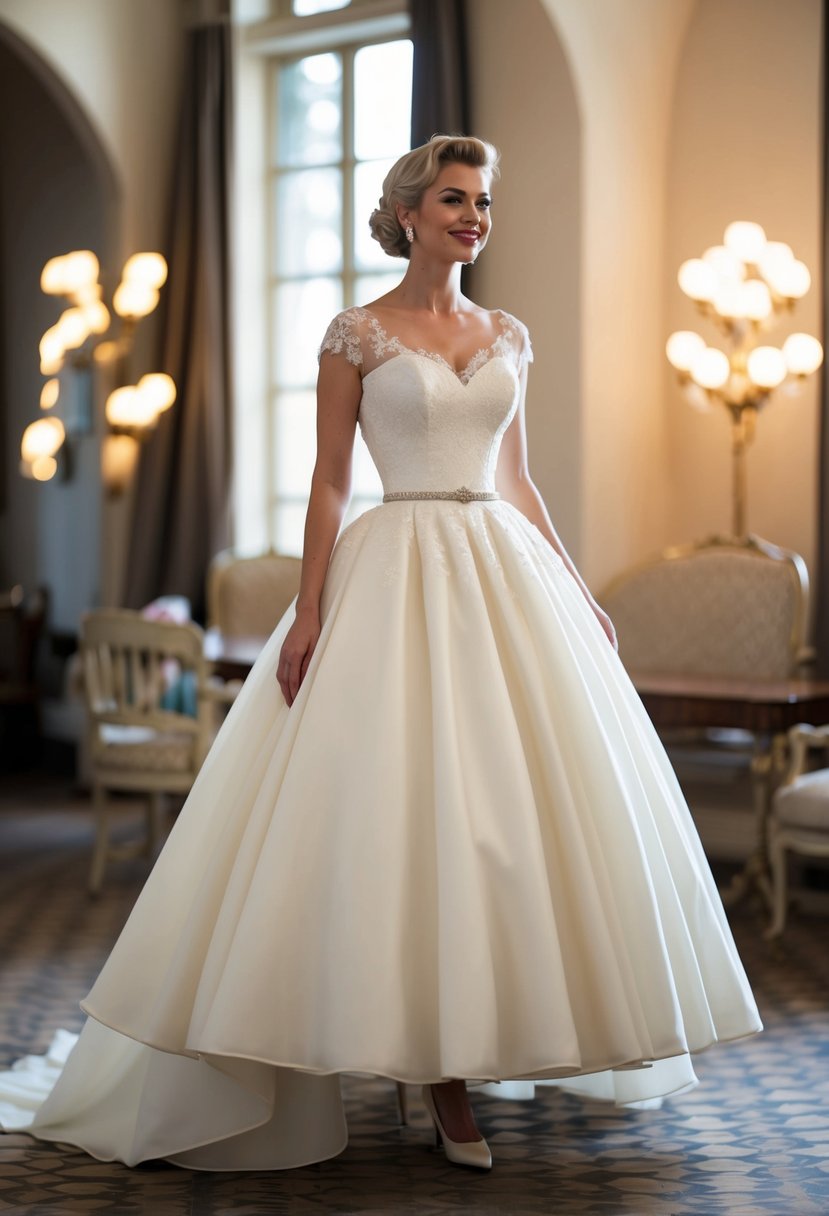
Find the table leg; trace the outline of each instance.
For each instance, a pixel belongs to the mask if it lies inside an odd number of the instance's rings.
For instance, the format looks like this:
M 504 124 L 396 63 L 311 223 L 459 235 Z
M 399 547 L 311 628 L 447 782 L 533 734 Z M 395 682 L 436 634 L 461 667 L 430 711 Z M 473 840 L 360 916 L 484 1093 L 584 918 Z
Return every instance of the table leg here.
M 754 890 L 758 892 L 770 910 L 773 904 L 768 845 L 768 825 L 772 795 L 784 772 L 787 741 L 785 733 L 772 736 L 766 733 L 758 733 L 755 737 L 754 751 L 751 762 L 751 768 L 756 837 L 754 847 L 744 866 L 735 876 L 722 894 L 723 903 L 727 907 L 735 905 Z

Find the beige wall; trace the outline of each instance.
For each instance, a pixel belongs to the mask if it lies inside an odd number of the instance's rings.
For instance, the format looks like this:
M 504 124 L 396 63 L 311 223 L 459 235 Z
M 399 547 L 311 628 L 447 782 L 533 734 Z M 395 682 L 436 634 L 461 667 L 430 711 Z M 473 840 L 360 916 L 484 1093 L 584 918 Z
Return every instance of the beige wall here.
M 577 561 L 582 541 L 582 463 L 580 323 L 581 134 L 580 121 L 571 73 L 555 30 L 539 0 L 506 4 L 501 0 L 474 0 L 470 25 L 474 132 L 496 144 L 501 152 L 501 179 L 494 188 L 493 235 L 476 269 L 475 299 L 488 308 L 502 307 L 518 316 L 530 328 L 535 360 L 528 376 L 527 417 L 530 468 L 564 544 Z
M 676 285 L 676 269 L 682 261 L 721 241 L 725 225 L 736 218 L 761 222 L 769 238 L 787 242 L 812 271 L 813 285 L 792 316 L 768 332 L 767 340 L 777 346 L 794 329 L 820 335 L 820 81 L 821 3 L 813 0 L 698 0 L 685 44 L 677 79 L 666 184 L 669 216 L 664 267 L 666 300 L 664 336 L 677 328 L 694 328 L 713 344 L 722 344 L 714 326 L 700 317 Z M 748 458 L 748 527 L 775 543 L 800 551 L 812 571 L 816 551 L 818 383 L 815 377 L 800 398 L 773 397 L 759 419 L 756 438 Z M 672 536 L 682 541 L 729 529 L 731 514 L 730 431 L 726 412 L 699 413 L 684 402 L 668 369 L 664 370 L 665 400 L 669 418 Z

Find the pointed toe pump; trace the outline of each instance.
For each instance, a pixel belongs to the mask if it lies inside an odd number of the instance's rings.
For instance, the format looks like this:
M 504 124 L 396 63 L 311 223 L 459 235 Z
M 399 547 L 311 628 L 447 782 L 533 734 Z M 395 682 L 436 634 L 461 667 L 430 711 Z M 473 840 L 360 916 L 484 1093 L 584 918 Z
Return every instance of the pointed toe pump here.
M 431 1086 L 427 1084 L 422 1087 L 422 1098 L 436 1129 L 436 1145 L 442 1144 L 448 1160 L 456 1164 L 487 1170 L 491 1168 L 492 1162 L 491 1152 L 484 1137 L 468 1141 L 454 1141 L 447 1134 L 440 1119 L 431 1090 Z

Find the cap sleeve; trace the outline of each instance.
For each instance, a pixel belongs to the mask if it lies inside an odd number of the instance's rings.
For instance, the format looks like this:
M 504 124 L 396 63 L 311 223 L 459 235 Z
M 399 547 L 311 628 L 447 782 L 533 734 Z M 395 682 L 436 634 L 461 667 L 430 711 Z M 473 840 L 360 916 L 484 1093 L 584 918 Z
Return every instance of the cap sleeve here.
M 533 353 L 528 329 L 523 323 L 511 314 L 502 311 L 504 326 L 504 337 L 515 360 L 519 375 L 523 370 L 525 366 L 533 361 Z
M 325 350 L 335 354 L 344 354 L 348 362 L 358 367 L 362 366 L 363 359 L 358 316 L 353 309 L 347 309 L 335 316 L 328 327 L 318 350 L 318 361 Z

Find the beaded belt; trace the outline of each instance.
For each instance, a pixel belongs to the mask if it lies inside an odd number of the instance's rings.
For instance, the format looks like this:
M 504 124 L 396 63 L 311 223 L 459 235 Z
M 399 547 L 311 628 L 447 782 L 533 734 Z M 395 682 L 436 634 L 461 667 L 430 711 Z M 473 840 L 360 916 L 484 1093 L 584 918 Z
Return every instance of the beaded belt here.
M 406 500 L 452 500 L 467 503 L 471 501 L 492 501 L 500 498 L 500 494 L 496 492 L 482 491 L 473 491 L 462 485 L 459 489 L 450 491 L 436 490 L 390 492 L 383 495 L 383 502 Z

